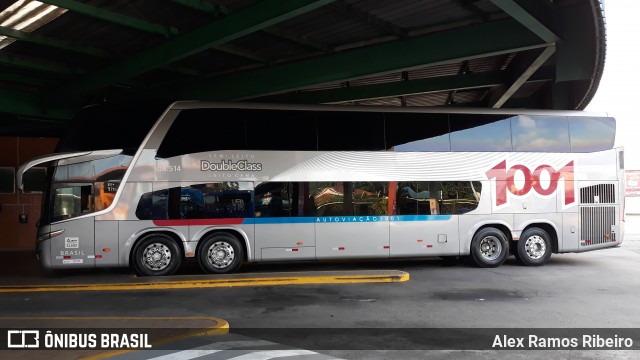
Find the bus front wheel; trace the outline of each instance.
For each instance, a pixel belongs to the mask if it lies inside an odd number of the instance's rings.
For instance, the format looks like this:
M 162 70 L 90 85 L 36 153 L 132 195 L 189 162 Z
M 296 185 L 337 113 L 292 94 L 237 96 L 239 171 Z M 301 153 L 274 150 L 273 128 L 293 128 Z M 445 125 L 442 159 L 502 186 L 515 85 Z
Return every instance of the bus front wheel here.
M 524 231 L 520 238 L 517 242 L 516 255 L 517 260 L 522 264 L 528 266 L 540 266 L 547 262 L 551 255 L 552 249 L 550 237 L 546 231 L 540 228 L 531 228 Z
M 142 276 L 159 276 L 170 275 L 176 272 L 179 267 L 181 260 L 181 252 L 177 243 L 169 236 L 162 234 L 155 234 L 146 237 L 139 242 L 134 251 L 134 259 L 133 263 L 135 271 Z
M 472 239 L 470 252 L 472 260 L 477 266 L 487 268 L 496 267 L 502 264 L 508 256 L 509 252 L 508 242 L 503 232 L 496 228 L 490 227 L 479 230 Z
M 235 272 L 240 266 L 244 257 L 243 250 L 239 240 L 233 235 L 226 233 L 217 233 L 209 236 L 204 239 L 199 251 L 198 260 L 200 266 L 204 272 L 218 274 Z

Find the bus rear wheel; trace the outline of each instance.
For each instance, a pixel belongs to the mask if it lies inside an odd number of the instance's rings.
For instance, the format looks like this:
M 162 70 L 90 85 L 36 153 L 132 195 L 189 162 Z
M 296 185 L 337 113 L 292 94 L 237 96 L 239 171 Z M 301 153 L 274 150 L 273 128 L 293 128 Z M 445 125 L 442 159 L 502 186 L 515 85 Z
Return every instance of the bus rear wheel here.
M 239 240 L 233 235 L 226 233 L 217 233 L 209 236 L 204 239 L 198 255 L 198 261 L 201 268 L 204 272 L 219 274 L 235 272 L 240 266 L 244 257 L 244 252 Z
M 517 243 L 516 252 L 516 259 L 522 264 L 528 266 L 541 266 L 547 262 L 551 255 L 552 249 L 550 237 L 546 231 L 540 228 L 533 227 L 524 231 Z
M 487 268 L 500 266 L 505 260 L 509 253 L 508 241 L 504 233 L 496 228 L 488 227 L 478 231 L 472 239 L 470 253 L 471 251 L 471 258 L 477 266 Z
M 180 265 L 181 259 L 181 252 L 177 243 L 169 236 L 162 234 L 154 234 L 146 237 L 139 242 L 134 251 L 134 259 L 133 263 L 136 273 L 142 276 L 161 276 L 170 275 L 176 272 Z

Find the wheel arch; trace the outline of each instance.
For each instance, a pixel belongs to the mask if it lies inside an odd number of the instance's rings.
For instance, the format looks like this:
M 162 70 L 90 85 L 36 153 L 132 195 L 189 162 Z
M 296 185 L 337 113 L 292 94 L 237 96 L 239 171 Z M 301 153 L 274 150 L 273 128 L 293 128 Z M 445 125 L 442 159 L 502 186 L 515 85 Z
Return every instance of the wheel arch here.
M 202 240 L 212 234 L 220 233 L 224 233 L 228 234 L 237 238 L 243 248 L 244 254 L 244 260 L 249 261 L 252 259 L 251 252 L 251 246 L 250 248 L 248 237 L 245 232 L 240 229 L 232 227 L 214 227 L 210 228 L 207 228 L 200 231 L 196 234 L 197 242 L 195 254 L 196 258 L 200 253 L 203 242 Z
M 471 247 L 472 241 L 476 234 L 480 231 L 486 228 L 492 227 L 497 229 L 503 232 L 508 242 L 511 243 L 512 239 L 512 228 L 508 222 L 504 221 L 493 221 L 490 220 L 481 222 L 475 224 L 475 226 L 471 227 L 467 233 L 467 237 L 461 243 L 460 255 L 471 255 Z
M 147 228 L 132 234 L 124 245 L 128 250 L 128 252 L 123 252 L 126 263 L 124 266 L 131 266 L 134 254 L 141 241 L 149 236 L 157 234 L 162 234 L 168 236 L 174 240 L 181 252 L 180 256 L 184 259 L 186 250 L 185 245 L 186 240 L 183 234 L 171 228 Z
M 524 228 L 522 232 L 523 233 L 529 229 L 534 228 L 539 228 L 545 231 L 550 237 L 552 248 L 552 253 L 559 253 L 559 240 L 558 233 L 557 229 L 555 225 L 548 222 L 540 222 L 532 222 L 528 224 Z

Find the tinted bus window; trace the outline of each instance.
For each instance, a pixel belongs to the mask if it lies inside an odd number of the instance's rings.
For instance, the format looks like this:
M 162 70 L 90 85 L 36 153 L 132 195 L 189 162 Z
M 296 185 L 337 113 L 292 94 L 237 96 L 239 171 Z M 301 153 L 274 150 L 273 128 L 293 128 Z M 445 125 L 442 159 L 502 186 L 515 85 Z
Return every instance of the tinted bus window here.
M 345 202 L 345 182 L 312 182 L 309 186 L 310 192 L 314 199 L 316 208 L 316 216 L 323 216 L 353 215 L 353 209 L 348 207 L 353 204 L 349 202 Z
M 55 189 L 53 203 L 53 208 L 51 218 L 52 221 L 57 221 L 67 219 L 95 211 L 92 201 L 92 186 L 84 184 L 65 184 Z
M 175 187 L 144 194 L 139 201 L 136 211 L 136 216 L 142 220 L 179 219 L 243 218 L 252 217 L 252 209 L 250 183 L 242 182 L 214 183 L 197 184 L 184 187 Z
M 449 129 L 448 114 L 442 114 L 395 113 L 385 113 L 385 119 L 386 145 L 388 149 L 392 149 L 396 151 L 450 151 Z
M 252 184 L 248 182 L 219 182 L 217 183 L 211 183 L 192 185 L 190 188 L 199 190 L 203 195 L 205 214 L 205 218 L 245 218 L 253 216 L 252 195 Z
M 90 161 L 61 165 L 51 169 L 54 174 L 50 177 L 51 184 L 44 197 L 44 208 L 49 210 L 43 213 L 40 224 L 48 224 L 53 221 L 57 221 L 70 218 L 105 209 L 110 206 L 119 185 L 132 159 L 129 155 L 120 154 Z M 80 194 L 83 199 L 75 199 Z M 81 201 L 81 205 L 75 201 Z
M 388 197 L 389 183 L 385 182 L 354 182 L 352 196 L 354 203 L 354 211 L 355 215 L 387 215 L 388 211 Z
M 167 219 L 168 197 L 169 193 L 167 189 L 143 194 L 136 209 L 136 217 L 141 220 L 160 220 Z
M 510 121 L 508 115 L 482 115 L 450 114 L 451 138 L 451 151 L 512 151 Z
M 208 217 L 205 211 L 204 197 L 202 191 L 196 188 L 182 187 L 180 194 L 180 200 L 179 207 L 180 205 L 179 219 L 200 219 Z
M 271 182 L 257 185 L 255 189 L 255 217 L 288 217 L 297 216 L 296 206 L 297 204 L 297 187 L 293 187 L 291 183 Z
M 315 207 L 315 214 L 318 216 L 339 216 L 354 215 L 358 216 L 375 215 L 386 215 L 388 212 L 388 200 L 389 182 L 313 182 L 309 183 L 310 197 L 313 198 L 313 203 Z
M 241 150 L 246 149 L 245 132 L 245 121 L 246 111 L 239 109 L 196 109 L 181 111 L 169 129 L 158 150 L 157 157 L 165 158 L 194 153 L 218 150 Z
M 613 147 L 615 139 L 615 132 L 616 128 L 614 118 L 572 117 L 569 121 L 569 127 L 572 152 L 581 152 L 600 151 L 610 149 Z
M 149 131 L 170 103 L 169 101 L 136 101 L 131 103 L 123 102 L 107 103 L 88 107 L 81 110 L 73 119 L 66 134 L 58 144 L 56 152 L 74 151 L 91 151 L 113 149 L 126 149 L 131 155 L 138 148 Z
M 318 149 L 322 151 L 359 150 L 367 151 L 368 150 L 385 150 L 384 127 L 384 117 L 382 113 L 366 112 L 317 112 L 318 142 Z
M 569 127 L 567 117 L 539 116 L 519 115 L 511 118 L 511 123 L 513 151 L 555 152 L 570 152 L 569 139 Z
M 429 182 L 400 182 L 397 184 L 396 199 L 396 206 L 395 215 L 427 215 L 431 214 L 430 200 L 432 199 L 432 194 L 429 190 Z M 433 199 L 435 202 L 435 197 Z
M 438 188 L 438 198 L 439 214 L 463 214 L 475 210 L 478 206 L 481 193 L 481 182 L 477 181 L 447 181 L 443 182 L 438 182 L 435 187 Z
M 310 111 L 274 110 L 251 110 L 247 110 L 246 127 L 247 149 L 256 150 L 288 150 L 313 151 L 317 150 L 316 112 Z
M 481 191 L 481 182 L 477 181 L 433 181 L 429 182 L 397 182 L 395 215 L 446 215 L 463 214 L 476 209 L 479 203 Z

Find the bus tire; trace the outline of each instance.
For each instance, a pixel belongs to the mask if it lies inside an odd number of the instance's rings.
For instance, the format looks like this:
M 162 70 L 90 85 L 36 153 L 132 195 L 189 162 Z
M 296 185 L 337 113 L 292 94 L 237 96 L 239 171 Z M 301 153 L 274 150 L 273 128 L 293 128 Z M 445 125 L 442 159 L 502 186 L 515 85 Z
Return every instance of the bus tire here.
M 528 266 L 540 266 L 546 263 L 550 258 L 552 251 L 551 239 L 548 233 L 540 228 L 534 227 L 526 230 L 522 233 L 520 238 L 517 242 L 516 251 L 516 257 L 519 263 Z
M 133 265 L 136 273 L 142 276 L 162 276 L 174 274 L 178 269 L 180 265 L 182 256 L 180 248 L 174 239 L 167 235 L 163 234 L 154 234 L 146 237 L 139 241 L 135 248 L 134 252 Z
M 507 238 L 503 232 L 496 228 L 490 227 L 482 229 L 476 233 L 472 239 L 470 253 L 474 264 L 480 267 L 488 268 L 500 266 L 506 259 L 509 254 L 509 250 Z
M 202 245 L 199 250 L 198 261 L 201 268 L 204 272 L 217 274 L 230 273 L 237 271 L 243 261 L 244 255 L 243 249 L 237 237 L 227 233 L 214 233 L 205 238 Z

